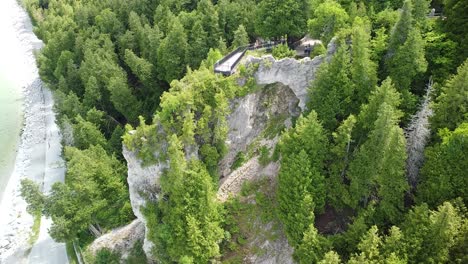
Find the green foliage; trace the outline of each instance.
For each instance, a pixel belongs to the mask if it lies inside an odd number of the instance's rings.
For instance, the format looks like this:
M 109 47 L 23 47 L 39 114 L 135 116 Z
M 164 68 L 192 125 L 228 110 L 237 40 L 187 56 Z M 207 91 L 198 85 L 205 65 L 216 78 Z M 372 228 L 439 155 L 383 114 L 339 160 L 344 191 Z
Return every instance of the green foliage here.
M 330 251 L 326 253 L 325 254 L 323 258 L 323 259 L 318 262 L 320 264 L 340 264 L 341 262 L 340 256 L 334 251 Z
M 262 0 L 257 7 L 257 15 L 255 25 L 256 32 L 261 36 L 267 38 L 273 38 L 287 35 L 291 37 L 302 37 L 302 36 L 306 30 L 308 14 L 308 1 L 304 0 Z
M 439 96 L 437 97 L 433 106 L 434 114 L 430 121 L 434 131 L 444 128 L 448 128 L 449 130 L 453 130 L 463 122 L 468 120 L 468 113 L 467 115 L 468 107 L 468 59 L 457 69 L 457 74 L 451 77 L 442 88 Z
M 332 133 L 333 139 L 332 145 L 330 149 L 330 153 L 329 160 L 330 158 L 329 173 L 328 171 L 329 176 L 326 182 L 327 194 L 328 202 L 332 204 L 336 208 L 343 208 L 345 204 L 349 204 L 349 194 L 347 189 L 344 184 L 346 172 L 352 155 L 351 150 L 351 145 L 353 142 L 352 133 L 356 123 L 356 118 L 351 114 L 338 128 L 335 132 Z
M 74 143 L 77 148 L 84 149 L 88 148 L 93 145 L 97 146 L 98 145 L 106 149 L 107 142 L 104 136 L 99 129 L 94 123 L 84 120 L 79 114 L 75 119 L 77 123 L 73 124 L 73 129 Z
M 351 80 L 355 87 L 355 95 L 352 99 L 354 104 L 351 108 L 355 109 L 359 109 L 360 105 L 367 102 L 369 95 L 374 89 L 377 83 L 376 65 L 374 63 L 371 59 L 371 53 L 369 48 L 370 36 L 370 31 L 367 24 L 359 17 L 357 17 L 353 24 L 351 36 L 351 62 L 350 66 Z
M 294 256 L 300 263 L 316 263 L 320 261 L 323 257 L 325 253 L 329 247 L 327 239 L 319 234 L 316 228 L 311 224 L 307 229 L 307 230 L 304 234 L 303 240 L 299 246 L 295 251 Z
M 181 256 L 192 259 L 197 263 L 205 263 L 219 255 L 219 242 L 223 236 L 223 232 L 220 226 L 220 219 L 219 207 L 215 199 L 215 193 L 210 176 L 201 162 L 194 160 L 186 161 L 182 149 L 182 145 L 177 136 L 172 135 L 169 141 L 168 156 L 170 169 L 165 174 L 161 180 L 162 197 L 168 197 L 158 201 L 157 207 L 160 212 L 158 224 L 150 227 L 155 235 L 156 254 L 162 261 L 178 261 Z
M 382 84 L 373 91 L 369 97 L 368 104 L 364 104 L 361 106 L 361 110 L 357 118 L 358 122 L 358 126 L 357 131 L 358 137 L 367 137 L 368 133 L 374 128 L 374 125 L 378 117 L 378 111 L 381 105 L 384 103 L 390 106 L 394 109 L 396 115 L 401 117 L 402 113 L 395 109 L 399 107 L 401 100 L 401 96 L 395 88 L 390 78 L 388 78 L 382 82 Z
M 355 208 L 361 203 L 365 206 L 374 199 L 379 199 L 379 211 L 382 218 L 386 220 L 394 221 L 398 219 L 403 209 L 404 194 L 408 189 L 408 184 L 405 177 L 406 143 L 402 129 L 397 125 L 398 121 L 398 116 L 392 106 L 386 103 L 382 103 L 378 111 L 378 117 L 374 124 L 375 126 L 371 132 L 369 138 L 360 148 L 355 158 L 350 164 L 348 176 L 351 181 L 350 188 L 350 192 L 352 200 L 351 206 Z
M 33 215 L 37 214 L 37 212 L 41 212 L 43 210 L 45 197 L 40 189 L 39 185 L 37 184 L 33 181 L 29 179 L 22 179 L 21 182 L 21 186 L 20 190 L 21 196 L 26 202 L 28 204 L 26 210 L 27 208 L 27 212 Z
M 427 203 L 433 207 L 445 201 L 459 197 L 463 198 L 464 204 L 468 203 L 468 180 L 466 176 L 466 168 L 468 168 L 468 159 L 465 154 L 468 150 L 468 123 L 463 123 L 452 132 L 447 130 L 441 130 L 440 134 L 442 142 L 426 149 L 425 156 L 425 163 L 421 172 L 421 183 L 418 187 L 418 199 Z
M 295 247 L 299 245 L 302 240 L 303 234 L 313 221 L 314 216 L 313 211 L 322 212 L 325 202 L 323 166 L 327 144 L 327 140 L 322 127 L 318 121 L 317 116 L 315 112 L 311 112 L 306 118 L 300 117 L 297 122 L 296 127 L 284 133 L 281 139 L 281 149 L 282 157 L 280 171 L 278 177 L 278 186 L 277 195 L 279 210 L 279 216 L 283 224 L 290 243 Z
M 94 264 L 119 264 L 120 262 L 120 254 L 113 252 L 108 249 L 105 248 L 98 251 L 95 258 Z
M 135 74 L 141 82 L 145 84 L 149 84 L 152 80 L 153 78 L 152 74 L 153 70 L 153 65 L 149 62 L 143 58 L 138 57 L 132 50 L 126 49 L 125 51 L 124 60 L 131 70 L 133 74 Z
M 241 23 L 238 28 L 234 33 L 234 39 L 232 43 L 232 48 L 235 48 L 245 46 L 249 44 L 249 40 L 248 35 L 246 31 L 244 26 Z
M 206 44 L 208 35 L 203 28 L 201 21 L 196 21 L 190 33 L 189 37 L 189 41 L 187 59 L 189 64 L 192 68 L 197 69 L 203 59 L 205 59 L 208 52 L 208 47 Z
M 308 22 L 308 28 L 310 33 L 312 37 L 320 39 L 324 43 L 328 43 L 335 35 L 339 30 L 346 27 L 349 19 L 347 12 L 342 8 L 340 4 L 332 0 L 328 0 L 319 4 L 314 10 L 313 16 Z
M 326 49 L 322 43 L 318 43 L 320 44 L 315 44 L 313 47 L 313 49 L 310 55 L 310 58 L 313 58 L 320 55 L 326 54 Z
M 246 161 L 246 157 L 244 153 L 242 152 L 238 152 L 236 155 L 236 156 L 232 165 L 231 166 L 231 170 L 234 170 L 242 166 L 245 161 Z
M 163 39 L 158 49 L 158 66 L 160 70 L 162 79 L 169 83 L 175 79 L 180 79 L 186 71 L 185 67 L 187 59 L 188 53 L 187 55 L 188 49 L 187 36 L 182 25 L 178 19 L 173 19 L 169 32 L 166 38 Z
M 456 42 L 458 47 L 457 52 L 456 61 L 455 65 L 461 64 L 468 56 L 468 22 L 466 18 L 466 11 L 468 8 L 468 2 L 461 0 L 444 0 L 443 2 L 445 6 L 444 9 L 444 14 L 445 18 L 442 22 L 443 27 L 445 32 L 448 32 L 449 38 Z
M 88 149 L 84 150 L 68 147 L 65 150 L 65 157 L 67 161 L 67 166 L 66 183 L 55 183 L 52 187 L 51 194 L 46 198 L 44 210 L 46 215 L 51 217 L 54 222 L 50 230 L 52 237 L 58 241 L 70 241 L 77 237 L 78 233 L 88 229 L 88 227 L 96 225 L 102 228 L 112 228 L 125 223 L 133 217 L 128 199 L 128 191 L 124 183 L 124 174 L 126 171 L 123 165 L 113 157 L 107 155 L 104 149 L 99 146 L 93 146 Z
M 289 49 L 288 45 L 286 44 L 281 44 L 279 45 L 278 45 L 272 49 L 272 54 L 277 60 L 289 57 L 293 57 L 296 55 L 296 51 L 294 50 Z
M 462 220 L 464 212 L 459 210 L 463 209 L 455 206 L 448 202 L 445 202 L 437 208 L 437 211 L 430 211 L 425 204 L 417 206 L 410 211 L 406 217 L 405 221 L 402 225 L 402 229 L 404 236 L 404 242 L 407 246 L 408 262 L 415 263 L 445 263 L 450 259 L 449 252 L 458 246 L 459 235 L 463 235 Z
M 259 150 L 260 153 L 259 160 L 260 165 L 265 166 L 269 164 L 271 160 L 270 157 L 270 150 L 265 146 L 261 146 Z
M 346 44 L 342 43 L 329 63 L 325 63 L 320 67 L 312 84 L 309 90 L 310 97 L 309 108 L 315 110 L 323 125 L 328 130 L 333 131 L 341 121 L 354 111 L 351 109 L 352 97 L 354 93 L 354 86 L 351 81 L 350 77 L 350 59 Z

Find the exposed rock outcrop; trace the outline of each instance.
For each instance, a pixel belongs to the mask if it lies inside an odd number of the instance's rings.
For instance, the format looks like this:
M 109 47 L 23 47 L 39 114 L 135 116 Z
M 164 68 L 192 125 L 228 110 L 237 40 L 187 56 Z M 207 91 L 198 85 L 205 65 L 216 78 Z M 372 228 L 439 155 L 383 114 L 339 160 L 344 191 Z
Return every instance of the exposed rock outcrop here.
M 262 85 L 276 83 L 278 82 L 290 87 L 299 100 L 299 107 L 304 111 L 308 100 L 307 95 L 307 90 L 310 85 L 311 81 L 315 79 L 315 74 L 322 62 L 326 59 L 328 60 L 336 51 L 336 44 L 334 39 L 328 45 L 326 55 L 321 55 L 311 59 L 307 57 L 301 60 L 296 60 L 291 58 L 287 58 L 279 60 L 275 60 L 273 56 L 270 55 L 259 58 L 250 56 L 246 57 L 245 64 L 258 63 L 259 67 L 254 76 L 257 84 Z
M 142 210 L 143 210 L 148 200 L 149 201 L 156 201 L 158 197 L 160 185 L 159 180 L 165 168 L 167 168 L 167 164 L 162 162 L 149 166 L 143 166 L 141 160 L 137 157 L 135 153 L 130 151 L 124 147 L 123 154 L 127 161 L 128 171 L 127 181 L 129 186 L 129 191 L 132 208 L 135 215 L 144 225 L 146 228 L 146 221 Z M 151 252 L 153 245 L 151 241 L 147 239 L 145 228 L 145 235 L 143 247 L 148 259 L 151 260 Z
M 141 241 L 144 237 L 145 231 L 145 226 L 138 218 L 126 226 L 115 229 L 110 232 L 103 235 L 98 238 L 89 246 L 88 250 L 92 255 L 96 255 L 98 251 L 105 248 L 117 253 L 121 254 L 122 259 L 127 259 L 133 247 L 137 241 Z
M 231 101 L 230 106 L 231 114 L 227 117 L 228 125 L 228 135 L 226 141 L 228 152 L 220 162 L 219 167 L 220 174 L 223 178 L 217 196 L 222 202 L 231 194 L 238 193 L 244 181 L 266 176 L 273 179 L 277 176 L 279 165 L 273 162 L 264 167 L 259 164 L 258 157 L 255 150 L 262 146 L 269 148 L 270 155 L 279 139 L 278 135 L 281 129 L 292 125 L 292 118 L 297 116 L 305 109 L 307 100 L 307 90 L 315 76 L 316 71 L 324 60 L 328 60 L 335 51 L 335 45 L 333 40 L 329 45 L 327 54 L 310 59 L 306 58 L 299 61 L 292 59 L 275 60 L 272 56 L 266 56 L 262 58 L 247 57 L 243 63 L 258 63 L 258 70 L 253 74 L 257 84 L 262 87 L 255 92 Z M 148 200 L 157 201 L 160 186 L 159 180 L 167 164 L 162 162 L 149 166 L 143 166 L 135 153 L 124 148 L 123 153 L 128 165 L 128 180 L 131 203 L 134 213 L 141 222 L 146 226 L 146 222 L 142 210 Z M 284 236 L 272 241 L 261 240 L 257 246 L 268 253 L 261 256 L 251 255 L 245 260 L 256 263 L 292 263 L 292 250 Z M 231 168 L 239 152 L 246 152 L 248 160 L 233 172 Z M 145 237 L 143 247 L 149 260 L 151 256 L 152 243 Z M 196 156 L 197 147 L 185 150 L 187 157 Z
M 241 98 L 234 99 L 230 104 L 231 112 L 227 119 L 229 128 L 226 143 L 229 151 L 221 161 L 219 165 L 220 175 L 224 177 L 230 177 L 231 167 L 236 157 L 239 152 L 246 152 L 248 147 L 256 140 L 260 140 L 265 137 L 260 138 L 262 132 L 269 126 L 285 126 L 291 123 L 289 118 L 300 115 L 300 108 L 298 108 L 299 101 L 293 92 L 289 87 L 279 83 L 272 85 L 268 85 L 256 92 Z M 277 140 L 276 139 L 273 144 L 264 141 L 262 145 L 268 145 L 273 148 Z

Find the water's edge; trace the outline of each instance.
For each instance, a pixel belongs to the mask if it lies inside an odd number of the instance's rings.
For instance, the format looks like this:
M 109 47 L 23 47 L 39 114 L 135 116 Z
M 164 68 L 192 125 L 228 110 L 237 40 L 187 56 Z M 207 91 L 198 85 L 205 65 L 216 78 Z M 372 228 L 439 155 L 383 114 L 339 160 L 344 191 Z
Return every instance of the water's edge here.
M 18 77 L 21 83 L 23 98 L 24 123 L 13 171 L 4 192 L 4 198 L 0 203 L 0 263 L 68 263 L 66 252 L 64 244 L 54 242 L 47 233 L 50 223 L 49 219 L 42 218 L 42 222 L 38 240 L 33 246 L 28 243 L 30 235 L 33 219 L 26 211 L 26 202 L 21 198 L 19 190 L 21 179 L 27 178 L 33 180 L 43 187 L 43 192 L 49 192 L 52 184 L 57 181 L 64 181 L 64 163 L 61 157 L 61 134 L 55 122 L 55 115 L 53 111 L 53 100 L 51 92 L 43 86 L 38 73 L 34 53 L 42 47 L 42 42 L 34 35 L 31 22 L 27 14 L 19 5 L 16 0 L 3 0 L 0 4 L 0 8 L 9 16 L 21 49 L 20 59 L 23 63 Z

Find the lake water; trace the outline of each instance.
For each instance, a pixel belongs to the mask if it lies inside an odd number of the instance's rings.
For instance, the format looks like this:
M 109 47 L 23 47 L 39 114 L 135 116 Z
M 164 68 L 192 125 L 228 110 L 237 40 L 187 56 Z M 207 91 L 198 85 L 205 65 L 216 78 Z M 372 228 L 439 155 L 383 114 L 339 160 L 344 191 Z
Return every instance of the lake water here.
M 21 50 L 19 46 L 20 41 L 17 37 L 17 33 L 13 26 L 12 17 L 5 13 L 7 10 L 0 3 L 0 84 L 0 201 L 2 200 L 3 194 L 14 165 L 18 143 L 19 143 L 22 120 L 21 103 L 22 98 L 21 87 L 21 73 L 23 62 L 20 55 Z

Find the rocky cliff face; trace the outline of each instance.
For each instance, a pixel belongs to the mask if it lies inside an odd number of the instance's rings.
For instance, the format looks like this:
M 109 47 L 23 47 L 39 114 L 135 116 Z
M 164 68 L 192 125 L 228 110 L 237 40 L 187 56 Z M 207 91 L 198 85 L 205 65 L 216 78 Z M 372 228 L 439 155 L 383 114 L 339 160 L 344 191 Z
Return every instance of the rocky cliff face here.
M 335 46 L 332 41 L 325 56 L 319 56 L 313 59 L 307 58 L 299 61 L 292 59 L 275 60 L 272 56 L 266 56 L 261 58 L 247 57 L 244 63 L 258 63 L 259 67 L 253 76 L 260 87 L 257 91 L 246 96 L 232 100 L 230 104 L 231 112 L 227 119 L 229 128 L 229 132 L 226 141 L 229 150 L 226 156 L 220 161 L 219 168 L 220 174 L 223 178 L 218 193 L 218 198 L 223 202 L 229 195 L 238 192 L 243 182 L 264 175 L 273 179 L 278 174 L 278 164 L 273 162 L 264 167 L 259 165 L 257 151 L 261 146 L 268 148 L 271 154 L 278 140 L 281 129 L 292 125 L 291 118 L 297 116 L 305 109 L 307 100 L 307 90 L 315 76 L 317 70 L 322 62 L 330 57 L 335 52 Z M 147 226 L 142 210 L 148 200 L 157 200 L 159 191 L 159 179 L 167 166 L 166 162 L 144 167 L 135 154 L 124 148 L 124 153 L 128 166 L 128 180 L 132 208 L 138 219 Z M 257 263 L 292 263 L 292 250 L 283 235 L 283 240 L 262 242 L 259 247 L 268 250 L 268 254 L 260 256 L 251 255 L 246 261 Z M 244 152 L 248 160 L 235 170 L 231 169 L 233 163 L 239 152 Z M 145 238 L 144 249 L 149 258 L 152 246 L 151 242 Z M 274 250 L 280 248 L 284 250 Z
M 146 222 L 143 211 L 147 201 L 156 201 L 158 197 L 160 185 L 159 180 L 165 168 L 167 168 L 167 163 L 159 163 L 149 166 L 143 166 L 141 162 L 138 158 L 135 153 L 128 150 L 124 147 L 123 154 L 127 161 L 128 171 L 127 181 L 129 186 L 129 193 L 133 211 L 138 220 L 142 222 L 146 228 Z M 146 232 L 141 233 L 144 238 L 143 248 L 149 260 L 151 260 L 151 250 L 153 246 L 152 242 L 147 239 Z

